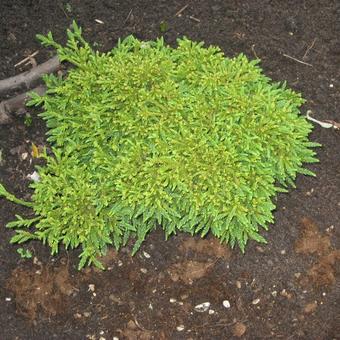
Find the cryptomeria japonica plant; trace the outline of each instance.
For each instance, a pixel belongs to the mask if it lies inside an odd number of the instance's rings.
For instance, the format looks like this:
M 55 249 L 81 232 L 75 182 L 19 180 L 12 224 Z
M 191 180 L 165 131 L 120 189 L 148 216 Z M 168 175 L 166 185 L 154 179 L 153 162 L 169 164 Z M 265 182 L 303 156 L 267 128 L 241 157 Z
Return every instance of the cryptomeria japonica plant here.
M 32 97 L 31 105 L 43 105 L 41 116 L 46 122 L 53 155 L 44 154 L 46 165 L 38 168 L 40 181 L 32 183 L 33 193 L 31 202 L 24 202 L 9 194 L 2 185 L 0 193 L 10 200 L 30 206 L 36 216 L 32 219 L 17 216 L 17 220 L 7 225 L 17 231 L 11 242 L 21 243 L 31 239 L 36 239 L 48 244 L 56 254 L 61 243 L 70 248 L 82 247 L 79 268 L 92 263 L 102 268 L 98 258 L 105 253 L 108 245 L 112 244 L 118 249 L 132 237 L 135 241 L 133 253 L 137 251 L 147 234 L 157 226 L 164 229 L 166 237 L 179 231 L 203 236 L 210 232 L 224 242 L 233 246 L 237 243 L 243 252 L 249 239 L 265 242 L 259 231 L 273 221 L 274 200 L 278 192 L 286 191 L 289 185 L 293 186 L 297 174 L 314 175 L 303 167 L 303 163 L 317 162 L 312 148 L 319 145 L 307 139 L 312 127 L 298 111 L 304 101 L 300 95 L 286 88 L 285 84 L 273 83 L 263 74 L 256 61 L 250 61 L 243 55 L 227 59 L 218 47 L 207 47 L 184 38 L 178 40 L 178 48 L 167 47 L 162 39 L 144 42 L 130 36 L 119 42 L 113 50 L 107 53 L 95 52 L 82 37 L 80 28 L 74 23 L 72 30 L 67 30 L 68 41 L 65 47 L 55 42 L 51 34 L 39 37 L 43 45 L 55 47 L 62 62 L 67 61 L 75 65 L 64 80 L 52 75 L 44 77 L 48 90 L 45 95 Z

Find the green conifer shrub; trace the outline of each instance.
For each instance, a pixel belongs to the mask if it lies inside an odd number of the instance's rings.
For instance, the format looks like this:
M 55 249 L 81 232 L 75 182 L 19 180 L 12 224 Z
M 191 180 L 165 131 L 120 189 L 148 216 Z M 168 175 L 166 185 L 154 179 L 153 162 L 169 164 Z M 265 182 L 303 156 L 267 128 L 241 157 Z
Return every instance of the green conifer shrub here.
M 298 111 L 304 101 L 300 95 L 286 88 L 285 84 L 274 83 L 262 73 L 257 61 L 250 61 L 243 55 L 227 59 L 218 47 L 205 48 L 202 43 L 193 42 L 185 38 L 179 39 L 177 48 L 168 47 L 161 38 L 155 41 L 142 42 L 131 36 L 119 42 L 113 50 L 107 53 L 95 52 L 82 37 L 80 28 L 74 23 L 72 30 L 67 30 L 68 41 L 65 47 L 55 42 L 51 34 L 39 37 L 43 45 L 55 47 L 62 61 L 67 61 L 75 65 L 64 80 L 52 75 L 44 77 L 49 91 L 43 96 L 34 95 L 31 105 L 43 105 L 44 110 L 41 114 L 48 127 L 48 140 L 52 146 L 53 156 L 44 154 L 46 165 L 37 169 L 41 180 L 30 185 L 34 190 L 31 202 L 24 202 L 16 198 L 0 186 L 0 193 L 12 201 L 32 207 L 35 217 L 31 219 L 17 216 L 17 220 L 7 225 L 17 231 L 11 242 L 21 243 L 31 239 L 41 240 L 52 248 L 52 253 L 57 253 L 60 244 L 73 248 L 82 247 L 79 268 L 92 263 L 102 268 L 98 257 L 105 253 L 107 245 L 113 244 L 117 249 L 131 237 L 135 239 L 133 253 L 137 251 L 149 231 L 158 226 L 164 229 L 166 237 L 178 231 L 204 235 L 210 232 L 222 241 L 234 246 L 236 242 L 243 252 L 248 239 L 265 242 L 259 231 L 260 227 L 266 229 L 273 220 L 274 200 L 277 193 L 285 191 L 288 185 L 293 185 L 297 174 L 314 175 L 303 167 L 303 163 L 317 162 L 312 148 L 319 145 L 307 140 L 312 127 Z

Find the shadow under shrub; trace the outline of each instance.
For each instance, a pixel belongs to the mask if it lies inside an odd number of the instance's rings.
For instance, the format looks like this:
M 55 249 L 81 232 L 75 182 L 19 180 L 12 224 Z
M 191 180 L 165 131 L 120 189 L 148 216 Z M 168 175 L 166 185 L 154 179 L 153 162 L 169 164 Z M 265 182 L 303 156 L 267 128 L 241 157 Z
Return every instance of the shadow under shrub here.
M 32 220 L 19 217 L 8 225 L 18 231 L 11 241 L 20 243 L 33 238 L 47 243 L 56 254 L 60 243 L 68 247 L 82 247 L 79 268 L 92 263 L 101 267 L 98 257 L 105 253 L 107 245 L 112 244 L 117 248 L 126 243 L 131 236 L 136 239 L 133 252 L 137 251 L 149 231 L 157 226 L 164 228 L 166 237 L 178 231 L 204 235 L 209 232 L 232 246 L 237 242 L 243 252 L 248 239 L 265 242 L 258 230 L 273 221 L 274 198 L 277 192 L 286 191 L 287 185 L 293 185 L 297 173 L 313 175 L 303 167 L 303 163 L 317 161 L 311 148 L 320 145 L 307 140 L 312 127 L 298 111 L 304 101 L 300 95 L 286 88 L 285 84 L 273 83 L 263 75 L 257 61 L 248 61 L 244 54 L 230 60 L 216 47 L 205 48 L 202 43 L 193 42 L 185 38 L 179 39 L 177 49 L 166 46 L 162 40 L 143 42 L 129 35 L 108 53 L 94 52 L 81 35 L 81 31 L 74 22 L 72 31 L 68 31 L 68 42 L 65 48 L 54 41 L 51 32 L 47 37 L 39 36 L 43 44 L 55 47 L 60 58 L 77 66 L 70 70 L 65 80 L 51 75 L 44 78 L 49 90 L 43 97 L 35 96 L 30 104 L 43 105 L 44 111 L 41 115 L 49 127 L 48 140 L 52 144 L 53 157 L 45 154 L 46 166 L 38 168 L 40 180 L 31 185 L 34 190 L 31 203 L 26 203 L 14 198 L 1 185 L 0 193 L 17 202 L 32 206 L 36 217 Z

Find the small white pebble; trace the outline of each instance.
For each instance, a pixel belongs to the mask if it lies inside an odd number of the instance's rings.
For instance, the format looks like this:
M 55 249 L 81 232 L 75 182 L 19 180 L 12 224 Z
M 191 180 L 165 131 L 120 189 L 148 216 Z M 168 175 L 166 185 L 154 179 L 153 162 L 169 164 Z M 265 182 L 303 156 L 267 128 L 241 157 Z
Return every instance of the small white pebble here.
M 183 305 L 183 302 L 179 301 L 181 302 L 178 302 L 179 305 Z
M 101 335 L 103 335 L 105 332 L 103 330 L 98 333 Z
M 236 287 L 239 289 L 241 289 L 241 282 L 240 281 L 236 281 Z
M 334 229 L 334 225 L 329 226 L 331 227 L 326 228 L 326 231 L 329 232 L 333 230 Z
M 205 302 L 200 304 L 199 304 L 194 307 L 195 311 L 198 312 L 204 312 L 208 310 L 210 306 L 210 302 Z
M 96 22 L 100 24 L 104 24 L 105 23 L 101 20 L 97 19 L 95 19 Z
M 329 87 L 332 88 L 335 86 L 332 84 L 330 84 Z
M 256 246 L 256 250 L 261 253 L 264 253 L 264 249 L 262 247 L 258 246 Z
M 184 325 L 180 325 L 176 327 L 177 331 L 181 332 L 182 331 L 185 329 Z
M 40 177 L 38 173 L 35 171 L 31 174 L 27 175 L 27 178 L 35 182 L 39 182 L 40 181 Z
M 308 196 L 311 196 L 313 194 L 314 190 L 314 188 L 311 188 L 311 190 L 306 192 L 307 197 Z
M 96 297 L 96 293 L 94 291 L 92 295 L 95 297 Z
M 120 260 L 118 260 L 118 265 L 120 268 L 123 264 L 124 263 Z
M 281 250 L 281 252 L 279 252 L 283 255 L 286 254 L 286 250 Z
M 84 317 L 90 317 L 91 313 L 89 312 L 85 312 L 83 313 Z
M 41 262 L 37 259 L 39 258 L 35 257 L 33 259 L 33 263 L 36 265 L 41 265 Z
M 153 289 L 152 292 L 152 293 L 156 293 L 157 291 L 157 289 Z
M 326 292 L 323 292 L 322 295 L 325 296 L 326 296 Z
M 169 299 L 170 303 L 175 303 L 177 300 L 175 298 L 171 298 Z
M 25 152 L 24 153 L 23 152 L 21 156 L 22 160 L 26 160 L 28 156 L 28 154 L 29 153 Z
M 224 300 L 223 302 L 223 306 L 228 309 L 231 307 L 230 302 L 228 300 Z
M 100 337 L 99 340 L 106 340 L 106 338 L 104 337 Z
M 143 254 L 145 258 L 149 259 L 151 256 L 150 254 L 144 251 L 143 250 Z
M 11 300 L 11 298 L 10 297 L 6 297 L 5 300 L 5 301 L 10 302 Z
M 153 307 L 151 303 L 150 303 L 148 307 L 150 310 L 153 310 Z
M 95 290 L 95 285 L 93 284 L 89 284 L 88 287 L 88 291 L 90 291 L 94 292 Z
M 147 272 L 147 269 L 145 268 L 141 268 L 140 271 L 144 274 L 148 273 Z
M 256 300 L 255 298 L 252 302 L 253 305 L 257 305 L 260 301 L 260 300 L 258 297 Z
M 208 312 L 209 314 L 210 315 L 211 315 L 215 313 L 215 311 L 211 309 L 210 308 Z
M 274 298 L 275 297 L 277 296 L 277 291 L 272 291 L 271 294 Z
M 113 339 L 111 340 L 119 340 L 119 338 L 117 337 L 113 337 Z

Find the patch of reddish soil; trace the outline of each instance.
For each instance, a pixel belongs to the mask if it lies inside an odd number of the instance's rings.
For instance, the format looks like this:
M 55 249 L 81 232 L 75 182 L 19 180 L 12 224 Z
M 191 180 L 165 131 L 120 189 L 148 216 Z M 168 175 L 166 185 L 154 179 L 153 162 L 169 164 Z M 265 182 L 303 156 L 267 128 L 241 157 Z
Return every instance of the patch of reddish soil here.
M 11 277 L 7 280 L 7 288 L 15 297 L 17 312 L 32 321 L 37 319 L 39 311 L 40 312 L 50 317 L 55 316 L 63 311 L 67 302 L 67 297 L 71 295 L 74 289 L 70 279 L 68 268 L 65 264 L 59 267 L 51 268 L 40 266 L 40 270 L 34 267 L 29 270 L 18 267 L 12 271 Z
M 328 253 L 331 245 L 330 236 L 328 235 L 321 235 L 316 225 L 313 221 L 308 218 L 303 218 L 301 222 L 302 228 L 301 237 L 296 241 L 295 246 L 295 251 L 298 253 L 307 254 L 311 254 L 315 253 L 319 255 L 324 255 L 322 254 Z
M 312 284 L 318 287 L 329 286 L 335 284 L 336 280 L 336 272 L 339 271 L 338 261 L 340 260 L 340 250 L 331 250 L 331 240 L 329 235 L 322 235 L 313 221 L 308 218 L 303 218 L 301 222 L 302 228 L 301 237 L 295 242 L 295 252 L 303 254 L 312 254 L 316 253 L 319 257 L 317 259 L 301 280 L 301 284 L 306 285 Z

